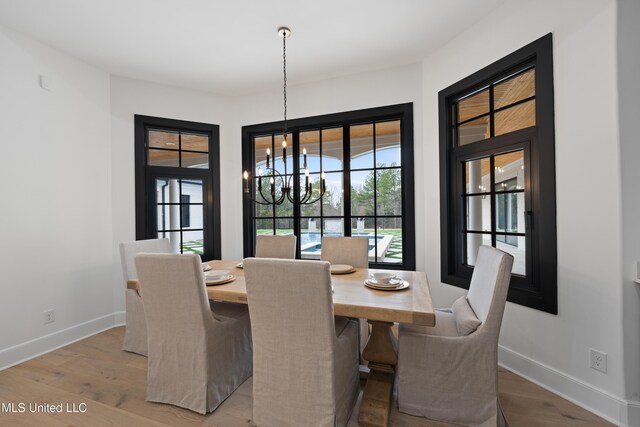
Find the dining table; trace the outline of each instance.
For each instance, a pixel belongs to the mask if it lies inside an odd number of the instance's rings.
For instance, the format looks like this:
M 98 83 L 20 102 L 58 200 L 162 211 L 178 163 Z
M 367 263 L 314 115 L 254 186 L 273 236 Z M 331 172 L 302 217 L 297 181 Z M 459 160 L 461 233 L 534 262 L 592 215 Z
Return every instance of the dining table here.
M 346 274 L 332 274 L 334 315 L 366 319 L 371 326 L 371 333 L 362 354 L 363 359 L 368 362 L 368 373 L 362 396 L 358 418 L 359 425 L 369 427 L 388 426 L 392 400 L 395 372 L 398 361 L 398 342 L 392 328 L 395 323 L 415 324 L 429 327 L 435 326 L 435 316 L 426 273 L 417 271 L 387 270 L 356 268 L 353 272 Z M 210 300 L 248 304 L 243 268 L 238 260 L 214 260 L 203 263 L 215 270 L 226 270 L 236 279 L 228 283 L 207 286 L 207 292 Z M 392 272 L 399 278 L 407 282 L 410 287 L 400 290 L 377 290 L 366 287 L 363 283 L 375 272 Z M 138 280 L 128 280 L 127 288 L 139 290 Z

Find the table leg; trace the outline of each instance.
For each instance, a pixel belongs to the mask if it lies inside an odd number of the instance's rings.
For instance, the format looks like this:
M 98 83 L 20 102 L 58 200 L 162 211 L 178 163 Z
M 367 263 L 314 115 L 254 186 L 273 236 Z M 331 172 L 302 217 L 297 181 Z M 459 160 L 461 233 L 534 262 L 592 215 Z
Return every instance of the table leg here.
M 395 373 L 395 369 L 398 360 L 397 351 L 397 340 L 392 331 L 393 322 L 368 321 L 372 326 L 371 335 L 363 353 L 363 358 L 367 360 L 370 371 L 363 393 L 358 421 L 360 426 L 371 427 L 388 426 Z

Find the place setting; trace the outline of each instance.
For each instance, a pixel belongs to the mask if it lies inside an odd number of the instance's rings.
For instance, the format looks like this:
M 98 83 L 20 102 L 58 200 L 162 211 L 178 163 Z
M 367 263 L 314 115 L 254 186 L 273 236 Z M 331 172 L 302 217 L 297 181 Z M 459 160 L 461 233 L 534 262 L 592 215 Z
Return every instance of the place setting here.
M 394 291 L 407 289 L 410 285 L 407 281 L 402 279 L 391 273 L 377 272 L 379 273 L 372 273 L 367 280 L 364 281 L 365 286 L 372 289 L 386 291 Z
M 356 271 L 354 267 L 350 265 L 346 264 L 331 264 L 330 269 L 330 273 L 334 275 L 348 274 L 352 273 Z
M 207 286 L 220 285 L 232 282 L 237 278 L 232 275 L 226 270 L 211 270 L 206 272 L 205 273 L 205 282 Z

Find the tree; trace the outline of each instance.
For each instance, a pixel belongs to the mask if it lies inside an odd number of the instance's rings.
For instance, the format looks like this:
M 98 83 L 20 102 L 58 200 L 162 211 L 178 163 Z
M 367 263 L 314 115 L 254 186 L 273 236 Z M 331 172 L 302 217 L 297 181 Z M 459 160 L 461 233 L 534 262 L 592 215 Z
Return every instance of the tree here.
M 402 193 L 400 169 L 379 169 L 377 172 L 377 181 L 373 170 L 369 173 L 362 186 L 354 188 L 352 192 L 352 206 L 354 214 L 366 216 L 371 216 L 375 214 L 374 207 L 374 187 L 376 195 L 377 215 L 400 215 L 401 211 Z M 378 165 L 379 168 L 384 165 Z M 395 167 L 395 164 L 390 165 Z

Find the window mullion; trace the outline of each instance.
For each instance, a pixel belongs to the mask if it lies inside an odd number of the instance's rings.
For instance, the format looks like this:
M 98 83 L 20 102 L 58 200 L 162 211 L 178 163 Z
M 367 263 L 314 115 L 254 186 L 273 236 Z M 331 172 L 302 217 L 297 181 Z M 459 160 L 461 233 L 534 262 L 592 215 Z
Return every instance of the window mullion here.
M 299 136 L 299 131 L 292 131 L 292 148 L 293 156 L 292 160 L 293 169 L 292 173 L 293 193 L 293 213 L 292 211 L 293 219 L 293 234 L 298 237 L 296 240 L 296 257 L 301 257 L 300 253 L 301 243 L 301 235 L 300 216 L 301 214 L 299 201 L 300 199 L 300 176 L 295 173 L 300 170 L 300 157 Z
M 351 236 L 351 221 L 352 223 L 351 214 L 351 183 L 350 179 L 351 175 L 350 164 L 350 129 L 349 125 L 344 125 L 343 128 L 343 200 L 343 214 L 344 222 L 343 227 L 345 236 Z
M 492 84 L 489 89 L 489 101 L 490 129 L 490 138 L 494 137 L 495 135 L 495 121 L 494 100 L 494 85 Z
M 373 139 L 373 194 L 373 198 L 374 206 L 373 204 L 374 218 L 374 262 L 378 264 L 378 241 L 377 216 L 378 212 L 377 205 L 377 172 L 376 168 L 377 164 L 376 153 L 376 122 L 372 122 L 373 133 L 372 137 Z
M 322 135 L 322 127 L 318 131 L 318 139 L 319 161 L 320 172 L 319 179 L 319 184 L 321 187 L 323 168 L 323 158 Z M 320 221 L 321 241 L 324 234 L 324 213 L 323 209 L 324 201 L 324 193 L 320 198 L 319 203 L 320 201 Z
M 491 230 L 491 243 L 493 247 L 496 247 L 496 226 L 495 203 L 496 199 L 495 184 L 495 156 L 491 154 L 490 159 L 490 200 Z
M 180 231 L 180 253 L 183 253 L 183 221 L 182 208 L 182 204 L 178 204 L 179 218 L 179 227 L 178 227 Z M 179 190 L 178 199 L 181 203 L 182 193 L 182 180 L 180 177 L 179 182 L 178 188 Z
M 275 149 L 275 134 L 271 133 L 271 143 L 272 161 L 271 165 L 272 169 L 272 176 L 274 183 L 274 188 L 277 188 L 277 184 L 275 181 L 276 180 L 275 169 L 276 159 L 277 157 Z M 272 225 L 272 230 L 274 236 L 277 232 L 276 217 L 276 207 L 275 203 L 271 206 L 272 210 L 272 216 L 273 220 Z M 275 195 L 272 196 L 275 198 Z M 255 164 L 254 169 L 255 171 Z

